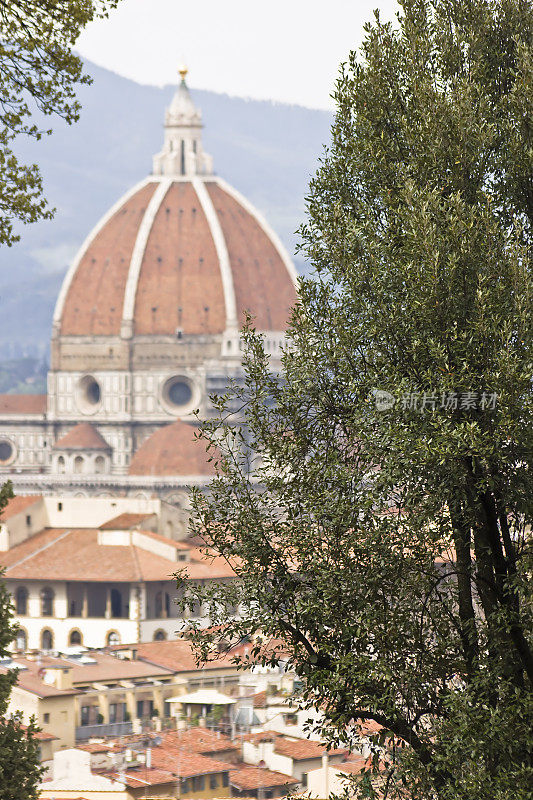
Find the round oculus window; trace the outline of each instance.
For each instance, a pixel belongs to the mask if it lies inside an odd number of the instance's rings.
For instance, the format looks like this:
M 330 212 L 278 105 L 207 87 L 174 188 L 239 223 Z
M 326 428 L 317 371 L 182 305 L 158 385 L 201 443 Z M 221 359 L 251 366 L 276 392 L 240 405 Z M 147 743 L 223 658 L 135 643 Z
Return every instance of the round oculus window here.
M 99 382 L 92 375 L 86 375 L 80 379 L 78 384 L 77 399 L 80 410 L 88 413 L 95 412 L 101 401 L 102 394 Z
M 188 407 L 193 400 L 193 388 L 189 381 L 183 377 L 174 377 L 166 381 L 163 388 L 163 399 L 166 405 L 173 409 L 182 409 Z
M 190 387 L 187 383 L 180 381 L 176 381 L 169 386 L 168 393 L 168 400 L 174 405 L 179 406 L 183 406 L 189 403 L 192 397 L 192 392 Z
M 14 456 L 14 448 L 12 443 L 8 440 L 0 440 L 0 463 L 6 464 L 10 462 Z

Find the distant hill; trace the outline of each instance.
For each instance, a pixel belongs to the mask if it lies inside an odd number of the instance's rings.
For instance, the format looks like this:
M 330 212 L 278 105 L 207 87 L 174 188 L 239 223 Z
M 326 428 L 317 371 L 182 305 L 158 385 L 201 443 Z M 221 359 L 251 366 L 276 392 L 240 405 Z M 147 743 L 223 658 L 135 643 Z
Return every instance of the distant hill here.
M 96 221 L 126 189 L 150 172 L 152 156 L 162 144 L 164 111 L 172 96 L 175 87 L 143 86 L 89 63 L 87 69 L 94 79 L 93 86 L 80 88 L 79 97 L 83 109 L 79 123 L 71 127 L 55 121 L 53 135 L 38 143 L 23 141 L 18 142 L 18 152 L 23 160 L 39 163 L 44 177 L 46 196 L 57 210 L 55 220 L 21 228 L 22 241 L 12 248 L 0 248 L 0 358 L 17 358 L 23 355 L 42 355 L 47 352 L 53 306 L 63 276 L 73 255 Z M 266 216 L 293 255 L 296 241 L 295 231 L 304 217 L 304 198 L 324 143 L 328 142 L 332 117 L 328 112 L 281 104 L 242 99 L 205 91 L 191 91 L 203 113 L 205 149 L 214 156 L 215 170 L 249 198 Z M 305 265 L 296 259 L 297 268 L 305 271 Z

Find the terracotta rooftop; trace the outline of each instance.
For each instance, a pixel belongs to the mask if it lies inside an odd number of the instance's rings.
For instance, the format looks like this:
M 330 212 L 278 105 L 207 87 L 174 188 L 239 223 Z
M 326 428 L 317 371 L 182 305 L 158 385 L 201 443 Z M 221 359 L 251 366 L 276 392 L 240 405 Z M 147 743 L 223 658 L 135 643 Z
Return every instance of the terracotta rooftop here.
M 260 767 L 241 764 L 238 768 L 230 770 L 230 783 L 241 791 L 263 789 L 271 787 L 296 785 L 300 782 L 292 776 Z
M 84 743 L 76 743 L 76 749 L 83 750 L 90 753 L 104 753 L 114 749 L 113 745 L 107 745 L 103 743 L 99 742 L 88 742 Z
M 138 527 L 146 520 L 154 516 L 154 513 L 126 513 L 121 514 L 114 518 L 106 522 L 100 526 L 100 530 L 129 530 Z
M 274 751 L 278 754 L 286 756 L 294 760 L 299 760 L 316 759 L 321 758 L 327 752 L 328 756 L 341 755 L 347 755 L 350 751 L 345 748 L 332 749 L 328 751 L 323 743 L 317 741 L 306 739 L 295 739 L 284 736 L 280 736 L 275 739 Z
M 5 508 L 0 513 L 0 520 L 5 521 L 24 511 L 34 505 L 42 501 L 42 496 L 25 496 L 17 495 L 9 500 Z
M 66 335 L 119 335 L 121 323 L 125 289 L 133 250 L 137 235 L 149 202 L 158 184 L 151 182 L 139 188 L 133 196 L 126 200 L 94 237 L 80 259 L 75 273 L 68 289 L 61 319 L 61 334 Z
M 231 265 L 237 305 L 238 325 L 244 324 L 246 311 L 252 313 L 257 330 L 284 330 L 287 326 L 291 306 L 296 302 L 296 293 L 294 285 L 282 260 L 275 244 L 246 208 L 217 181 L 206 182 L 206 187 L 218 216 L 227 247 Z
M 267 698 L 266 691 L 262 691 L 253 695 L 253 706 L 256 708 L 267 708 Z
M 222 333 L 226 326 L 226 312 L 221 273 L 217 252 L 209 224 L 201 206 L 194 186 L 188 182 L 175 182 L 169 187 L 153 222 L 142 261 L 136 295 L 134 315 L 136 334 L 145 335 L 155 334 L 168 335 L 180 327 L 185 335 Z
M 165 738 L 165 743 L 169 745 L 173 745 L 178 748 L 203 755 L 231 750 L 238 750 L 239 746 L 235 744 L 227 737 L 210 729 L 198 727 L 195 727 L 188 730 L 178 731 L 169 731 Z
M 349 761 L 342 762 L 338 764 L 333 765 L 336 771 L 348 774 L 360 774 L 364 770 L 369 768 L 372 764 L 371 758 L 361 756 L 355 758 L 351 757 Z
M 46 529 L 0 555 L 0 565 L 6 567 L 5 577 L 13 579 L 63 581 L 68 577 L 68 581 L 104 581 L 129 582 L 170 580 L 178 568 L 183 568 L 191 579 L 202 579 L 232 577 L 234 573 L 223 558 L 178 562 L 163 557 L 146 549 L 132 545 L 110 545 L 98 543 L 98 529 Z
M 232 324 L 243 325 L 245 311 L 249 310 L 255 318 L 258 329 L 282 331 L 287 326 L 290 308 L 296 300 L 295 286 L 278 242 L 230 187 L 214 177 L 202 183 L 202 198 L 192 181 L 171 181 L 165 193 L 153 198 L 160 182 L 150 178 L 126 195 L 109 218 L 90 235 L 88 243 L 78 260 L 71 282 L 64 285 L 65 297 L 59 321 L 61 336 L 120 336 L 127 284 L 136 241 L 142 229 L 144 250 L 135 254 L 141 257 L 133 302 L 133 335 L 175 336 L 177 328 L 185 335 L 218 335 L 226 331 L 229 312 L 237 314 Z M 233 288 L 231 301 L 225 291 L 214 231 L 226 246 Z M 213 219 L 204 212 L 204 200 L 213 206 Z
M 181 778 L 187 778 L 199 775 L 213 773 L 228 772 L 231 765 L 225 762 L 216 760 L 194 752 L 179 748 L 179 774 Z M 152 747 L 152 765 L 157 768 L 161 769 L 165 769 L 177 774 L 178 767 L 177 750 L 176 746 L 164 739 L 163 744 L 158 747 Z
M 30 659 L 17 656 L 14 660 L 15 666 L 20 665 L 23 669 L 19 672 L 20 684 L 24 688 L 28 685 L 39 686 L 45 693 L 49 688 L 64 695 L 65 691 L 54 690 L 54 687 L 43 683 L 42 678 L 38 673 L 42 669 L 69 669 L 73 685 L 73 691 L 77 691 L 75 684 L 82 685 L 93 682 L 102 682 L 110 680 L 129 680 L 139 678 L 167 678 L 173 675 L 171 671 L 159 666 L 140 661 L 121 660 L 101 651 L 87 651 L 86 655 L 95 663 L 79 663 L 65 659 L 42 656 L 39 660 Z M 47 693 L 40 696 L 48 696 Z
M 168 771 L 160 769 L 142 766 L 140 767 L 131 768 L 122 773 L 106 771 L 100 773 L 104 776 L 115 781 L 123 781 L 131 788 L 141 788 L 145 786 L 155 786 L 170 783 L 175 783 L 176 779 L 174 774 Z
M 0 394 L 0 414 L 31 414 L 42 415 L 46 412 L 47 404 L 47 395 L 4 394 Z
M 135 475 L 203 475 L 208 476 L 213 475 L 215 471 L 211 456 L 206 453 L 206 444 L 202 441 L 195 439 L 195 428 L 181 421 L 177 421 L 161 428 L 156 431 L 144 441 L 132 458 L 128 474 Z
M 44 683 L 42 679 L 38 676 L 36 672 L 24 670 L 20 670 L 17 677 L 17 686 L 24 690 L 41 698 L 73 695 L 79 693 L 77 689 L 59 689 L 52 685 Z M 8 668 L 0 667 L 0 674 L 7 674 Z
M 92 664 L 75 663 L 71 674 L 73 684 L 85 684 L 89 682 L 102 682 L 112 680 L 127 680 L 152 677 L 157 678 L 167 678 L 172 675 L 172 671 L 159 666 L 140 661 L 131 661 L 117 658 L 111 655 L 97 651 L 89 651 L 85 654 L 96 662 Z
M 110 446 L 95 427 L 86 421 L 77 425 L 55 442 L 54 449 L 69 450 L 109 450 Z
M 163 641 L 154 641 L 132 645 L 120 645 L 112 650 L 123 650 L 131 648 L 136 650 L 137 658 L 177 672 L 185 672 L 198 670 L 191 643 L 184 639 Z M 223 654 L 218 660 L 206 662 L 202 669 L 219 669 L 225 666 L 235 668 L 232 662 L 231 654 Z
M 55 736 L 55 735 L 41 730 L 33 734 L 34 738 L 39 741 L 49 741 L 56 740 L 60 737 Z M 27 730 L 29 727 L 23 724 L 20 724 L 20 728 L 23 730 Z

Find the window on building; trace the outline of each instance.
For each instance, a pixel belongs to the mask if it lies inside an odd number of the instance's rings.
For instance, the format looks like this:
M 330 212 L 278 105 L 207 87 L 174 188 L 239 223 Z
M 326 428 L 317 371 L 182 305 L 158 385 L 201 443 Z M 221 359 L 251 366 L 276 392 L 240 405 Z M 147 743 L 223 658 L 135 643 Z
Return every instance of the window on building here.
M 100 474 L 104 472 L 105 470 L 105 460 L 103 456 L 97 456 L 94 463 L 95 465 L 95 473 Z
M 222 774 L 222 784 L 224 787 L 228 787 L 229 785 L 229 773 L 225 772 L 223 773 Z
M 193 778 L 193 791 L 197 792 L 198 791 L 204 791 L 205 787 L 205 777 L 204 775 L 200 775 Z
M 167 618 L 170 613 L 170 598 L 168 592 L 164 591 L 160 591 L 156 593 L 155 604 L 155 618 Z
M 154 641 L 163 641 L 167 639 L 167 635 L 165 631 L 161 629 L 159 629 L 155 631 L 153 638 Z
M 209 776 L 209 784 L 211 790 L 216 789 L 218 785 L 218 781 L 217 776 L 213 774 Z
M 46 651 L 53 650 L 53 635 L 51 631 L 47 629 L 44 629 L 41 634 L 41 649 Z
M 49 617 L 54 615 L 54 591 L 49 587 L 44 587 L 41 591 L 41 616 L 49 616 Z
M 304 789 L 306 789 L 308 785 L 308 773 L 302 773 L 301 780 L 301 784 Z
M 31 526 L 31 515 L 26 515 L 26 524 L 27 526 Z
M 28 597 L 28 591 L 26 587 L 22 586 L 17 588 L 16 593 L 16 613 L 19 615 L 27 615 Z
M 62 502 L 58 502 L 57 505 L 57 510 L 62 512 L 63 506 Z
M 25 631 L 18 628 L 16 636 L 16 646 L 17 650 L 21 651 L 25 651 L 27 648 L 27 635 Z
M 109 706 L 109 723 L 112 724 L 117 722 L 117 704 L 112 702 Z
M 89 720 L 90 708 L 89 706 L 82 706 L 81 709 L 81 719 L 80 717 L 81 726 L 84 726 L 89 724 Z
M 189 783 L 188 779 L 182 779 L 181 782 L 181 790 L 182 794 L 184 793 L 188 793 L 189 791 Z
M 65 458 L 63 456 L 59 456 L 57 460 L 57 465 L 58 473 L 60 474 L 64 474 L 66 470 Z M 58 510 L 62 510 L 59 507 L 58 508 Z M 60 504 L 57 505 L 59 506 Z
M 74 473 L 79 474 L 83 472 L 84 464 L 84 458 L 81 456 L 76 456 L 74 460 Z
M 82 636 L 81 632 L 77 630 L 74 630 L 70 633 L 69 638 L 69 645 L 72 646 L 78 646 L 82 644 Z
M 120 644 L 120 638 L 119 634 L 115 631 L 112 631 L 108 633 L 107 638 L 107 645 L 110 646 L 115 646 L 119 644 Z
M 44 713 L 43 716 L 43 724 L 49 724 L 50 722 L 50 713 Z
M 112 587 L 110 594 L 111 608 L 111 616 L 114 618 L 121 618 L 123 615 L 123 611 L 122 596 L 120 590 Z

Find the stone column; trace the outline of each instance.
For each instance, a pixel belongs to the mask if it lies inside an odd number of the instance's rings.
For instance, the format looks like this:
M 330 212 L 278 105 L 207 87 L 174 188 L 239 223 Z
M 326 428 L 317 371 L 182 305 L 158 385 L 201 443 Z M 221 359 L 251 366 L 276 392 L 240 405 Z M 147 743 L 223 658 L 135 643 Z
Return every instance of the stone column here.
M 82 615 L 83 619 L 88 617 L 88 589 L 87 584 L 83 584 L 82 593 Z
M 99 712 L 102 715 L 104 724 L 109 722 L 109 699 L 107 693 L 103 691 L 99 691 L 97 696 L 98 700 Z

